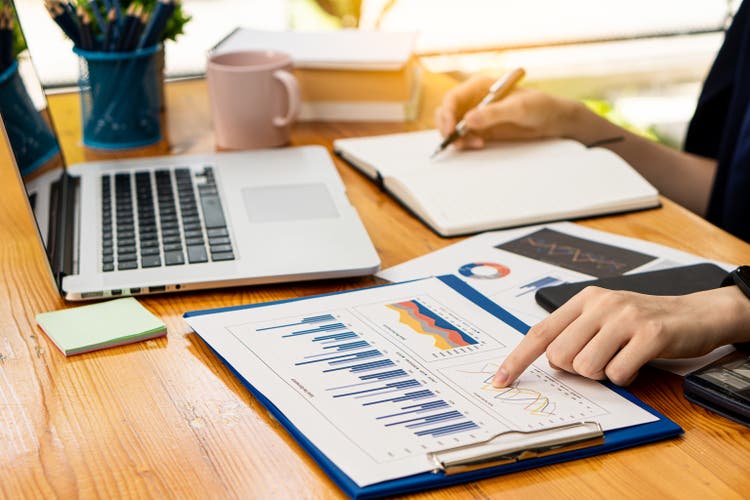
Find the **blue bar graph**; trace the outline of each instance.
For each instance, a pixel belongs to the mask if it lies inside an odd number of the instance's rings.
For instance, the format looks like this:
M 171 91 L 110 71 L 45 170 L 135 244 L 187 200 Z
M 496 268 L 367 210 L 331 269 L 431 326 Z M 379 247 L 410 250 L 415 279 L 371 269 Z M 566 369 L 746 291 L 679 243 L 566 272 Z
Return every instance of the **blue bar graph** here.
M 358 341 L 344 344 L 332 345 L 324 347 L 322 349 L 336 349 L 340 351 L 366 347 L 370 345 L 367 341 L 362 340 Z
M 433 392 L 425 389 L 425 390 L 416 391 L 404 394 L 403 396 L 364 403 L 363 406 L 367 406 L 372 405 L 390 402 L 397 403 L 412 400 L 417 400 L 435 396 Z
M 372 370 L 377 369 L 388 366 L 394 366 L 395 364 L 392 360 L 388 359 L 381 360 L 365 363 L 355 365 L 345 366 L 323 370 L 323 373 L 327 373 L 331 372 L 344 370 L 348 370 L 353 373 Z
M 291 324 L 275 325 L 270 327 L 260 328 L 255 331 L 264 331 L 288 327 L 292 326 L 296 326 L 308 324 L 312 324 L 335 320 L 335 317 L 331 314 L 325 314 L 323 315 L 315 316 L 302 319 L 300 322 L 292 323 Z
M 438 396 L 399 361 L 382 351 L 378 344 L 367 339 L 335 314 L 321 314 L 282 324 L 263 327 L 255 331 L 278 335 L 285 342 L 294 342 L 297 352 L 308 352 L 293 366 L 310 370 L 320 369 L 320 373 L 326 374 L 331 383 L 324 390 L 335 400 L 348 401 L 346 408 L 361 406 L 364 416 L 372 418 L 387 428 L 399 428 L 418 437 L 439 437 L 468 431 L 480 427 L 445 399 Z
M 356 353 L 346 354 L 313 360 L 299 362 L 294 365 L 299 366 L 328 361 L 332 364 L 334 364 L 352 361 L 359 359 L 363 359 L 376 356 L 381 356 L 381 353 L 377 350 L 372 350 Z
M 445 412 L 429 416 L 415 418 L 389 423 L 385 426 L 403 425 L 406 424 L 406 427 L 414 427 L 438 421 L 449 420 L 464 417 L 461 413 L 454 410 Z
M 407 373 L 402 369 L 398 369 L 396 370 L 392 370 L 387 372 L 383 372 L 379 373 L 360 376 L 359 378 L 363 380 L 377 379 L 380 380 L 392 378 L 402 376 L 407 376 Z
M 328 388 L 327 391 L 332 391 L 351 388 L 352 387 L 363 386 L 375 383 L 379 383 L 383 380 L 387 380 L 405 377 L 409 375 L 404 371 L 400 369 L 398 370 L 394 370 L 377 374 L 373 374 L 359 377 L 363 382 L 354 383 L 341 386 Z
M 370 345 L 367 341 L 362 340 L 350 343 L 327 346 L 323 347 L 323 349 L 336 349 L 335 353 L 336 352 L 346 352 L 358 349 L 368 348 Z M 306 359 L 317 358 L 323 356 L 329 356 L 335 351 L 333 351 L 310 355 L 303 357 Z
M 542 288 L 562 284 L 566 282 L 556 277 L 552 276 L 547 276 L 521 286 L 517 289 L 522 292 L 516 295 L 516 297 L 520 297 L 528 293 L 534 292 Z
M 379 391 L 383 391 L 391 389 L 402 389 L 414 387 L 422 385 L 418 381 L 414 380 L 409 380 L 405 381 L 395 382 L 388 383 L 383 386 L 364 390 L 346 393 L 335 395 L 332 397 L 336 398 L 359 395 Z
M 356 338 L 359 336 L 353 332 L 345 332 L 342 333 L 327 335 L 313 338 L 312 340 L 317 342 L 334 341 L 346 340 L 347 339 Z
M 293 337 L 303 335 L 333 331 L 343 329 L 347 327 L 341 323 L 334 323 L 327 325 L 322 325 L 312 329 L 302 330 L 290 333 L 281 337 L 284 338 Z
M 419 436 L 425 436 L 430 435 L 434 437 L 438 437 L 450 434 L 453 434 L 479 428 L 478 425 L 471 421 L 467 421 L 459 423 L 427 430 L 418 431 L 414 433 Z
M 407 410 L 401 412 L 377 417 L 378 420 L 399 416 L 427 411 L 436 409 L 440 408 L 444 408 L 449 406 L 447 402 L 440 400 L 436 400 L 438 401 L 433 401 L 416 405 L 412 405 L 401 408 Z

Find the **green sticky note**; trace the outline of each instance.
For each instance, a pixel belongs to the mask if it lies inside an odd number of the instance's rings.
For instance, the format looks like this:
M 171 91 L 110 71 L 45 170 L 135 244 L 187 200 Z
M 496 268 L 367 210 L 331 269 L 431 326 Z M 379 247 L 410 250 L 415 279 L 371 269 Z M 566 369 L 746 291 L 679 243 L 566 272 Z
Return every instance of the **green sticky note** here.
M 146 309 L 134 298 L 130 297 L 57 311 L 37 314 L 35 318 L 44 331 L 63 353 L 67 356 L 158 337 L 166 334 L 166 326 L 161 320 Z

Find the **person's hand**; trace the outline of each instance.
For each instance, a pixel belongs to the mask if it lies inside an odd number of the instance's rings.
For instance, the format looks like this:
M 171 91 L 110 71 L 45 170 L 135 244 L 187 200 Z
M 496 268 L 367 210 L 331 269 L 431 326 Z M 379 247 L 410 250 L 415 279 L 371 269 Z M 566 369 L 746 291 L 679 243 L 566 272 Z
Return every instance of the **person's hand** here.
M 487 93 L 494 80 L 484 76 L 475 76 L 446 93 L 440 106 L 435 113 L 435 124 L 444 137 L 450 134 L 457 122 L 464 118 L 470 131 L 453 145 L 458 148 L 482 148 L 486 140 L 511 140 L 553 137 L 571 137 L 572 114 L 585 108 L 582 104 L 553 96 L 536 90 L 517 87 L 505 97 L 489 104 L 481 109 L 472 109 Z
M 596 287 L 587 287 L 542 321 L 530 329 L 525 337 L 503 362 L 493 379 L 493 386 L 505 387 L 513 383 L 531 363 L 544 353 L 552 367 L 594 379 L 608 379 L 618 385 L 628 385 L 637 375 L 640 368 L 653 358 L 679 358 L 700 356 L 724 344 L 742 341 L 750 337 L 750 301 L 735 287 L 728 287 L 676 297 L 653 296 L 629 292 L 607 290 Z

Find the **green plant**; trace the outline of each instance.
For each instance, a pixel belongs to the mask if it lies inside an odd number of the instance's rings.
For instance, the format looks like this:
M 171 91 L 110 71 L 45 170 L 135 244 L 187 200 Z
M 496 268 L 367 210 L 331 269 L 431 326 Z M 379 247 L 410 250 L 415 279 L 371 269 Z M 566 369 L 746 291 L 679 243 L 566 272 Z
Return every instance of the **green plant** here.
M 167 23 L 165 28 L 162 34 L 161 41 L 170 40 L 174 41 L 180 35 L 184 33 L 184 26 L 193 18 L 184 11 L 181 3 L 177 3 L 174 11 Z M 159 0 L 121 0 L 120 3 L 122 12 L 125 13 L 131 4 L 143 6 L 143 12 L 152 12 Z M 103 1 L 100 0 L 94 3 L 99 9 L 99 15 L 105 20 L 107 16 L 107 12 Z M 91 14 L 94 7 L 93 7 L 90 0 L 79 0 L 78 5 L 82 6 Z M 102 35 L 101 31 L 96 23 L 93 23 L 94 35 L 98 36 Z
M 175 41 L 178 36 L 184 33 L 184 26 L 193 18 L 185 13 L 180 2 L 178 3 L 174 11 L 167 24 L 162 36 L 162 41 L 169 40 Z M 150 11 L 156 6 L 157 0 L 145 0 L 137 2 L 134 2 L 130 0 L 124 0 L 122 3 L 124 10 L 132 3 L 143 5 L 146 10 Z
M 26 41 L 23 35 L 19 24 L 16 19 L 14 23 L 13 30 L 13 56 L 14 58 L 27 49 Z

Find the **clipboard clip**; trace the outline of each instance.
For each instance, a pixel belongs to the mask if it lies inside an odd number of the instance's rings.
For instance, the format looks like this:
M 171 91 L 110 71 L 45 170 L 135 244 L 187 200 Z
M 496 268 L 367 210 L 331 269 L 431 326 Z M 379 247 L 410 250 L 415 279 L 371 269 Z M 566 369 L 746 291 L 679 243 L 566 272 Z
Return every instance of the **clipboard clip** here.
M 579 422 L 554 427 L 530 431 L 511 430 L 503 432 L 483 441 L 428 453 L 435 466 L 433 473 L 455 474 L 517 462 L 523 460 L 557 454 L 598 445 L 604 443 L 604 432 L 598 422 Z

